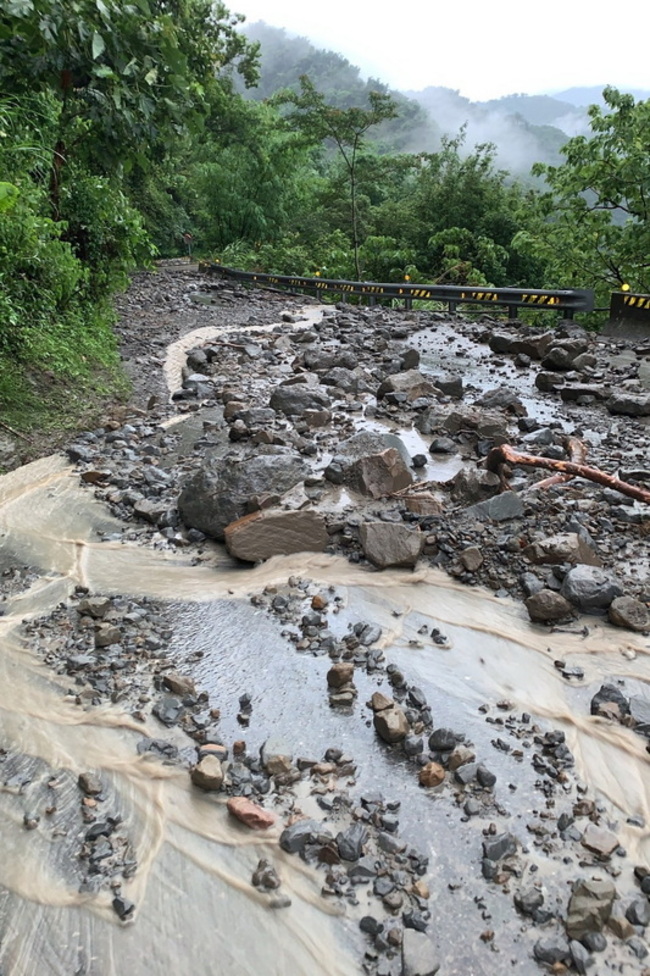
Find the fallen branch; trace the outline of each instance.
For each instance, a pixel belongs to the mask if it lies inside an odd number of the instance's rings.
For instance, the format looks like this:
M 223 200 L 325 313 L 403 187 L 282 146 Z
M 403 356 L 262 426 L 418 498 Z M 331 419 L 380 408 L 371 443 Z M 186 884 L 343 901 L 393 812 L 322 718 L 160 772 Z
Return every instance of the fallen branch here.
M 32 440 L 27 436 L 15 430 L 7 424 L 1 421 L 0 422 L 0 427 L 1 427 L 13 435 L 25 441 L 30 444 L 32 443 Z
M 489 453 L 485 462 L 487 470 L 497 474 L 503 471 L 503 465 L 514 465 L 540 467 L 570 477 L 580 477 L 597 483 L 633 498 L 646 504 L 650 504 L 650 490 L 635 486 L 621 480 L 615 476 L 584 464 L 571 461 L 558 460 L 518 452 L 509 445 L 502 445 L 492 449 Z
M 569 459 L 572 463 L 584 465 L 587 454 L 587 447 L 585 443 L 577 438 L 567 438 L 564 443 L 565 448 L 569 455 Z M 531 485 L 529 491 L 546 489 L 554 485 L 568 482 L 574 479 L 574 475 L 570 474 L 565 474 L 557 473 L 547 478 L 542 480 Z

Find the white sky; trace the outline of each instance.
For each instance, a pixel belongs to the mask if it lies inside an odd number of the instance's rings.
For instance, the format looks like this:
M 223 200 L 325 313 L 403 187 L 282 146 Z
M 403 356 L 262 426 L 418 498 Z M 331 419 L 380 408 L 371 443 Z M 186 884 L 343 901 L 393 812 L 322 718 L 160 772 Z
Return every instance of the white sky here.
M 434 84 L 456 89 L 476 101 L 516 92 L 534 93 L 564 89 L 572 86 L 613 84 L 650 90 L 650 60 L 647 47 L 650 30 L 650 0 L 486 0 L 320 0 L 226 0 L 227 8 L 246 15 L 249 24 L 259 20 L 309 38 L 318 46 L 337 51 L 363 71 L 399 89 L 420 89 Z

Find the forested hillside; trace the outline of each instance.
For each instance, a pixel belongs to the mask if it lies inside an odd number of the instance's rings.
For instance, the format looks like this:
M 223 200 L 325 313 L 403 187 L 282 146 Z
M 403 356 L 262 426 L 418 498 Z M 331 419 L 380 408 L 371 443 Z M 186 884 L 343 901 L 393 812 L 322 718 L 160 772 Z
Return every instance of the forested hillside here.
M 501 285 L 598 287 L 602 299 L 612 287 L 648 288 L 650 170 L 648 147 L 650 104 L 608 89 L 604 108 L 590 108 L 588 134 L 554 147 L 556 166 L 542 160 L 534 169 L 542 191 L 515 181 L 488 140 L 473 146 L 468 131 L 450 130 L 444 118 L 432 121 L 419 104 L 373 80 L 365 82 L 345 59 L 274 31 L 278 44 L 266 51 L 266 29 L 242 34 L 241 19 L 207 0 L 142 0 L 126 7 L 115 0 L 75 0 L 74 24 L 58 0 L 0 0 L 0 401 L 11 424 L 62 423 L 85 407 L 88 387 L 115 392 L 121 381 L 112 332 L 112 296 L 125 285 L 129 271 L 156 257 L 183 254 L 190 233 L 195 251 L 240 266 L 278 272 L 383 280 L 413 280 Z M 520 131 L 543 131 L 551 145 L 557 130 L 544 124 L 550 106 L 535 101 L 538 124 L 519 122 Z M 460 96 L 448 92 L 445 98 L 452 108 Z M 508 101 L 507 112 L 519 105 L 518 95 Z

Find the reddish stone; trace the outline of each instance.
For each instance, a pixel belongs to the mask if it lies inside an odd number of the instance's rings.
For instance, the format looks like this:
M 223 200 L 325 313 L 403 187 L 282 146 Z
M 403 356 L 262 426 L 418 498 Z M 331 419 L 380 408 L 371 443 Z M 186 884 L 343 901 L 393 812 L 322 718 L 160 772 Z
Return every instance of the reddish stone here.
M 246 797 L 231 797 L 227 803 L 228 812 L 245 825 L 252 829 L 261 830 L 267 829 L 275 823 L 276 817 L 272 812 L 268 811 L 246 798 Z

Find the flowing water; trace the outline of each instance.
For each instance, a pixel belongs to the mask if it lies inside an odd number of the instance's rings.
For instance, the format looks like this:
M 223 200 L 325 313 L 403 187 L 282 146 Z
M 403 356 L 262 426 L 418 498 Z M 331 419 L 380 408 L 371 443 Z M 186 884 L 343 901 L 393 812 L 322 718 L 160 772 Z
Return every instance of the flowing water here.
M 344 976 L 360 972 L 361 940 L 354 918 L 340 918 L 338 907 L 323 899 L 315 872 L 277 848 L 277 829 L 261 839 L 228 821 L 223 801 L 191 789 L 187 771 L 135 753 L 141 735 L 160 736 L 161 728 L 153 718 L 144 727 L 116 705 L 82 709 L 65 696 L 68 680 L 55 676 L 21 637 L 21 622 L 50 612 L 80 584 L 98 594 L 149 597 L 169 602 L 176 622 L 170 650 L 176 654 L 203 652 L 196 676 L 214 700 L 234 701 L 244 691 L 253 694 L 253 714 L 247 739 L 254 748 L 271 732 L 280 732 L 296 755 L 321 756 L 328 746 L 340 746 L 359 762 L 358 786 L 402 799 L 401 834 L 431 855 L 432 907 L 447 973 L 497 975 L 518 961 L 527 972 L 530 947 L 517 948 L 519 924 L 503 895 L 488 896 L 493 927 L 510 934 L 505 956 L 457 939 L 459 919 L 474 920 L 473 894 L 487 887 L 479 879 L 480 824 L 460 824 L 458 811 L 442 794 L 432 798 L 416 788 L 413 774 L 376 742 L 363 702 L 375 686 L 359 675 L 360 699 L 346 716 L 328 709 L 324 688 L 328 659 L 298 654 L 273 618 L 251 604 L 248 596 L 297 576 L 334 589 L 343 599 L 329 626 L 342 634 L 351 622 L 371 620 L 381 625 L 386 656 L 426 693 L 437 724 L 465 731 L 495 770 L 512 829 L 525 841 L 524 818 L 541 803 L 530 764 L 489 749 L 491 733 L 478 706 L 508 698 L 516 709 L 564 730 L 581 779 L 618 813 L 618 835 L 636 863 L 650 864 L 649 830 L 625 824 L 633 813 L 650 822 L 650 775 L 644 741 L 632 731 L 589 717 L 588 699 L 603 679 L 626 678 L 627 688 L 643 691 L 650 680 L 649 641 L 589 619 L 589 633 L 549 633 L 528 623 L 521 606 L 459 585 L 437 570 L 369 572 L 334 556 L 316 555 L 277 558 L 255 569 L 238 569 L 218 546 L 200 566 L 185 556 L 114 540 L 120 526 L 61 456 L 52 456 L 0 478 L 0 524 L 4 566 L 30 566 L 32 583 L 6 600 L 0 623 L 0 726 L 3 763 L 0 767 L 0 972 L 5 976 L 106 976 L 175 973 L 196 976 Z M 102 775 L 115 808 L 129 826 L 139 867 L 124 892 L 138 905 L 134 923 L 122 926 L 111 909 L 111 893 L 80 891 L 75 879 L 73 814 L 79 772 L 91 769 Z M 292 899 L 291 908 L 273 912 L 249 881 L 260 856 L 271 856 Z M 56 793 L 55 811 L 28 831 L 24 821 L 49 793 Z M 585 670 L 585 679 L 576 685 L 563 679 L 552 662 L 558 657 Z M 443 647 L 422 638 L 422 626 L 440 628 L 449 640 Z M 170 387 L 174 389 L 180 353 L 174 349 L 168 364 Z M 225 713 L 222 727 L 228 742 L 242 733 Z M 538 854 L 536 867 L 551 875 L 555 866 Z M 450 879 L 463 883 L 453 895 L 446 888 Z

